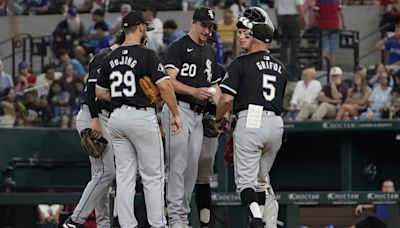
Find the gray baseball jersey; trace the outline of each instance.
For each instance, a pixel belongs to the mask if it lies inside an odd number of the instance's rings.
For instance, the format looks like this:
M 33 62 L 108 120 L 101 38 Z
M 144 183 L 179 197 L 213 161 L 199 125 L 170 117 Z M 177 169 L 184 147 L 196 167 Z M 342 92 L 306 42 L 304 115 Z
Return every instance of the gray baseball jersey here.
M 168 217 L 170 226 L 179 222 L 184 225 L 188 225 L 188 215 L 190 212 L 190 203 L 192 194 L 197 178 L 199 157 L 201 150 L 203 138 L 202 113 L 207 101 L 197 99 L 189 95 L 177 93 L 178 107 L 184 125 L 180 134 L 171 136 L 169 128 L 169 121 L 172 115 L 166 104 L 164 106 L 161 118 L 163 126 L 165 130 L 167 177 L 167 184 L 166 193 Z M 203 46 L 198 45 L 187 35 L 186 35 L 170 45 L 167 50 L 164 63 L 166 68 L 172 68 L 178 70 L 177 80 L 186 85 L 197 88 L 209 86 L 216 83 L 220 80 L 214 52 L 211 46 L 207 44 Z
M 97 84 L 99 88 L 110 90 L 111 102 L 115 108 L 110 117 L 108 125 L 115 155 L 117 188 L 117 210 L 120 224 L 122 228 L 129 227 L 137 227 L 138 223 L 134 215 L 134 200 L 137 171 L 140 174 L 144 188 L 145 203 L 149 224 L 153 227 L 165 227 L 166 223 L 164 211 L 164 155 L 160 131 L 154 108 L 146 97 L 139 85 L 139 79 L 147 74 L 155 84 L 170 77 L 165 75 L 164 69 L 154 51 L 138 45 L 122 46 L 116 49 L 105 58 Z
M 78 223 L 83 224 L 91 212 L 95 209 L 96 215 L 96 222 L 98 227 L 106 228 L 110 227 L 110 223 L 108 202 L 108 195 L 109 189 L 115 178 L 115 171 L 114 154 L 111 143 L 109 143 L 106 148 L 103 154 L 100 158 L 96 158 L 90 157 L 92 179 L 88 183 L 82 195 L 80 200 L 71 217 L 73 221 Z M 95 85 L 98 75 L 98 70 L 101 66 L 104 58 L 112 49 L 106 49 L 102 49 L 91 61 L 89 65 L 89 76 L 86 84 L 85 93 L 85 100 L 83 105 L 77 116 L 76 126 L 78 133 L 87 128 L 91 128 L 91 122 L 92 118 L 99 118 L 101 123 L 102 137 L 109 141 L 110 139 L 109 133 L 107 128 L 110 105 L 105 102 L 95 102 Z

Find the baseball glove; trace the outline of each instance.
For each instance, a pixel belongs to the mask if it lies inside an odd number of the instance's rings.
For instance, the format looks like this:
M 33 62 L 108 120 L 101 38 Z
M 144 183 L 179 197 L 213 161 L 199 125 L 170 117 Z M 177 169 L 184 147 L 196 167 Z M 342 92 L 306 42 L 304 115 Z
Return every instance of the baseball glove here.
M 160 94 L 158 89 L 156 85 L 152 82 L 149 76 L 144 76 L 144 77 L 139 79 L 139 84 L 145 95 L 149 100 L 151 104 L 157 105 L 161 103 L 163 101 Z
M 219 136 L 219 132 L 215 130 L 215 118 L 214 116 L 209 114 L 210 113 L 205 113 L 203 117 L 202 124 L 203 122 L 203 134 L 205 137 L 212 138 Z
M 108 142 L 105 138 L 101 137 L 100 139 L 96 139 L 91 136 L 91 129 L 89 128 L 85 128 L 87 129 L 82 130 L 80 134 L 81 134 L 81 145 L 85 153 L 90 156 L 96 158 L 100 158 L 103 153 L 108 143 Z

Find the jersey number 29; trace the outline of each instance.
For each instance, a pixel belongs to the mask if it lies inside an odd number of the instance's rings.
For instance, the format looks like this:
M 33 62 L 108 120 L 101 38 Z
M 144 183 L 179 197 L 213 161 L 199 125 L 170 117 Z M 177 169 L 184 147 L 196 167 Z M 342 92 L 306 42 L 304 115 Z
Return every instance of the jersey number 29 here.
M 276 82 L 276 76 L 265 74 L 263 74 L 263 88 L 267 90 L 265 91 L 263 91 L 263 95 L 266 101 L 272 101 L 275 97 L 276 90 L 275 86 L 270 82 Z
M 111 97 L 122 97 L 122 93 L 123 95 L 124 93 L 125 97 L 131 97 L 135 95 L 136 89 L 135 75 L 132 71 L 128 70 L 123 74 L 119 71 L 113 71 L 110 75 L 110 79 L 112 82 L 110 87 L 111 89 Z M 121 85 L 122 83 L 123 85 L 118 91 L 118 89 Z

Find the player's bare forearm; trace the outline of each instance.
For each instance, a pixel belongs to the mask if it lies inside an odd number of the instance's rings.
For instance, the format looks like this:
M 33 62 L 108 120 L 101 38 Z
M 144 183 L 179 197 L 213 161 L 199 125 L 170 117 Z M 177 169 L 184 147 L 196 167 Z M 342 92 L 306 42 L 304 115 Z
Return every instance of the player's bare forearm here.
M 178 73 L 177 69 L 171 68 L 167 68 L 166 70 L 168 75 L 170 76 L 170 80 L 173 87 L 176 93 L 185 94 L 190 95 L 196 98 L 202 100 L 207 99 L 212 96 L 211 95 L 210 93 L 206 92 L 208 88 L 207 87 L 203 88 L 195 88 L 187 85 L 176 80 Z
M 98 87 L 96 87 L 96 97 L 100 100 L 111 101 L 111 98 L 109 90 L 100 88 Z
M 97 116 L 96 118 L 92 118 L 91 123 L 91 127 L 92 131 L 91 132 L 92 136 L 98 139 L 102 136 L 101 133 L 102 135 L 101 128 L 101 123 L 99 118 Z
M 194 88 L 190 86 L 184 84 L 176 80 L 171 78 L 171 82 L 174 88 L 175 92 L 182 94 L 193 95 L 193 92 Z
M 322 102 L 334 103 L 338 103 L 337 100 L 331 98 L 324 95 L 323 95 L 319 97 L 319 100 Z
M 217 105 L 218 105 L 219 100 L 222 94 L 220 89 L 218 85 L 219 84 L 212 84 L 214 85 L 210 86 L 214 88 L 216 92 L 214 96 L 212 98 L 214 104 Z
M 339 92 L 337 88 L 337 85 L 336 84 L 332 84 L 331 87 L 331 92 L 333 99 L 342 99 L 343 97 L 342 93 Z
M 166 71 L 167 73 L 170 77 L 170 81 L 173 87 L 175 92 L 183 94 L 187 94 L 192 95 L 193 87 L 188 86 L 176 80 L 177 74 L 178 76 L 178 72 L 176 69 L 172 68 L 167 68 Z
M 160 82 L 157 85 L 160 92 L 161 96 L 169 108 L 171 112 L 174 116 L 179 116 L 179 112 L 177 107 L 177 103 L 174 89 L 170 81 L 168 80 L 164 80 Z
M 219 100 L 217 107 L 216 116 L 216 120 L 218 120 L 222 119 L 223 116 L 232 109 L 233 103 L 233 101 L 234 97 L 230 95 L 226 94 L 222 94 Z

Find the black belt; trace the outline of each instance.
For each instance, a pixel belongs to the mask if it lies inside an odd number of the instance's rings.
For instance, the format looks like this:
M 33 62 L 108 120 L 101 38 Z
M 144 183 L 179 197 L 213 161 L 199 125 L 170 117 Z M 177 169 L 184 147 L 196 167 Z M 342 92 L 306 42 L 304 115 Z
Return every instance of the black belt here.
M 288 15 L 278 15 L 278 17 L 299 17 L 299 15 L 295 14 L 292 14 Z
M 281 113 L 273 111 L 265 110 L 264 108 L 263 113 L 263 114 L 270 115 L 281 116 Z M 236 116 L 238 116 L 240 112 L 245 111 L 247 111 L 247 109 L 245 109 L 238 111 L 236 114 Z
M 155 108 L 153 107 L 145 107 L 135 106 L 125 105 L 125 104 L 120 106 L 117 108 L 121 108 L 129 110 L 136 109 L 136 110 L 147 111 L 155 112 Z
M 182 106 L 180 107 L 188 108 L 198 114 L 200 114 L 204 113 L 205 109 L 205 107 L 203 106 L 190 103 L 183 101 L 178 101 L 178 105 Z
M 111 112 L 109 109 L 105 108 L 98 107 L 98 113 L 100 113 L 104 115 L 105 116 L 109 117 Z M 81 109 L 84 105 L 87 106 L 89 109 L 89 106 L 86 102 L 82 102 L 84 103 L 81 103 Z

